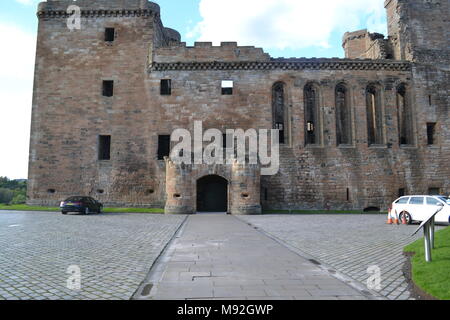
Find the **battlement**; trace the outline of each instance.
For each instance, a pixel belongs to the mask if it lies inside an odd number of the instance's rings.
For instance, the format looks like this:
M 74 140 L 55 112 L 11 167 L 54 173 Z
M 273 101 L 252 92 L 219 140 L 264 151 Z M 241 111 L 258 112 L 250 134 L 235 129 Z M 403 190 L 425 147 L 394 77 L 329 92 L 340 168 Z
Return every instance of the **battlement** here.
M 39 3 L 37 11 L 38 17 L 49 17 L 68 16 L 67 10 L 70 5 L 76 5 L 80 7 L 81 11 L 81 16 L 88 16 L 92 17 L 99 16 L 122 16 L 145 15 L 155 14 L 158 17 L 160 13 L 160 9 L 159 5 L 153 2 L 145 0 L 80 0 L 76 1 L 68 0 L 46 0 L 48 1 Z
M 270 61 L 270 56 L 261 49 L 253 46 L 238 46 L 236 42 L 222 42 L 220 46 L 213 46 L 212 42 L 197 42 L 192 46 L 186 46 L 186 42 L 182 42 L 178 43 L 174 43 L 169 46 L 161 47 L 155 50 L 154 62 L 159 63 L 184 62 L 193 62 L 191 61 L 202 62 L 216 61 L 220 62 L 239 61 Z

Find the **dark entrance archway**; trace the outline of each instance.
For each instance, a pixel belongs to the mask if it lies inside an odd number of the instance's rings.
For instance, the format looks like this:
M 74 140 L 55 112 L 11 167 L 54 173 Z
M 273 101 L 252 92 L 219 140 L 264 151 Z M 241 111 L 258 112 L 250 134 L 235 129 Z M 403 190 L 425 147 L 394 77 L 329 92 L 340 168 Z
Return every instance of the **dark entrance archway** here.
M 224 212 L 224 213 L 228 211 L 228 181 L 220 176 L 214 175 L 210 175 L 202 178 L 197 181 L 197 211 L 200 212 Z

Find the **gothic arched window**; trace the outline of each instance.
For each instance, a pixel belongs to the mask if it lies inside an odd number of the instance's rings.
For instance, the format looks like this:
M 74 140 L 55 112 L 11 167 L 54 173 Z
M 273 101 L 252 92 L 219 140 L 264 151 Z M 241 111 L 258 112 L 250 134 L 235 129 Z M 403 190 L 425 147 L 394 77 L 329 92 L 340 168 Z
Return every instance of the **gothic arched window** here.
M 319 106 L 319 93 L 318 89 L 316 85 L 310 83 L 306 85 L 304 89 L 305 117 L 305 130 L 306 144 L 314 145 L 315 144 L 320 144 L 320 127 L 321 129 Z
M 280 130 L 280 144 L 284 144 L 286 140 L 286 127 L 285 118 L 286 114 L 285 105 L 285 86 L 283 82 L 278 82 L 274 84 L 272 91 L 272 98 L 273 120 L 273 128 Z
M 371 84 L 367 87 L 366 92 L 367 117 L 368 131 L 368 141 L 369 145 L 379 145 L 383 144 L 383 127 L 382 112 L 381 103 L 380 92 L 376 85 Z
M 398 123 L 399 137 L 399 141 L 401 145 L 409 145 L 413 144 L 412 116 L 411 107 L 408 97 L 407 89 L 405 84 L 401 84 L 397 89 L 397 101 Z
M 341 83 L 336 86 L 335 95 L 336 107 L 337 145 L 348 145 L 352 144 L 352 131 L 351 112 L 351 108 L 349 102 L 349 97 L 348 90 L 345 84 Z

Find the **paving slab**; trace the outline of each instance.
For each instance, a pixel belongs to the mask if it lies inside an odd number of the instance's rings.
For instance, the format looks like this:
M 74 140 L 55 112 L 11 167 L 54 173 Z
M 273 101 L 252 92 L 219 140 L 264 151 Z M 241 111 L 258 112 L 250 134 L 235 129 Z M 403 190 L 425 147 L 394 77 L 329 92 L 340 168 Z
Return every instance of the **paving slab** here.
M 190 216 L 180 233 L 170 245 L 153 272 L 148 277 L 148 282 L 152 284 L 152 291 L 146 297 L 136 295 L 135 299 L 167 300 L 172 299 L 231 299 L 235 298 L 276 300 L 281 298 L 292 299 L 305 299 L 334 300 L 347 298 L 364 300 L 376 298 L 367 293 L 353 287 L 322 268 L 276 241 L 251 227 L 234 216 L 201 214 Z

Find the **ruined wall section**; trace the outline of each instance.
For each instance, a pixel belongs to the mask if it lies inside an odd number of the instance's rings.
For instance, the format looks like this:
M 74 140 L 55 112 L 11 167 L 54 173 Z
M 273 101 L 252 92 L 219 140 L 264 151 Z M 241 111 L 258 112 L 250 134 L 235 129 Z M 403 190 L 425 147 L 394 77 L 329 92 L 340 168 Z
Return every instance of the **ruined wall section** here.
M 229 62 L 254 61 L 270 61 L 270 56 L 264 52 L 263 49 L 250 46 L 238 46 L 236 42 L 222 42 L 220 46 L 215 46 L 210 42 L 197 42 L 192 46 L 186 46 L 186 43 L 183 42 L 179 43 L 173 43 L 172 45 L 156 49 L 154 61 L 156 63 L 172 63 L 195 62 L 212 62 L 217 61 L 221 62 L 225 61 Z

